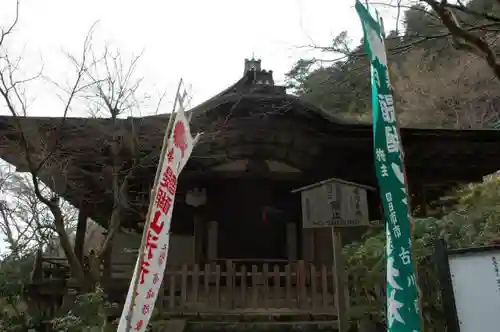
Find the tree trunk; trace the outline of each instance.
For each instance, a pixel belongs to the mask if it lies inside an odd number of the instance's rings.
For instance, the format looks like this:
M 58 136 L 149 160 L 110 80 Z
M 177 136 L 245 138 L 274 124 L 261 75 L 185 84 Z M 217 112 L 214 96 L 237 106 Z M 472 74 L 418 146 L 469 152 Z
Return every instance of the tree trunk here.
M 89 288 L 89 284 L 85 276 L 83 268 L 78 259 L 74 251 L 73 247 L 71 243 L 68 235 L 64 227 L 64 218 L 61 211 L 59 207 L 54 205 L 49 206 L 49 207 L 54 217 L 54 223 L 56 231 L 58 234 L 61 246 L 65 254 L 69 264 L 71 273 L 74 277 L 79 283 L 81 287 L 85 290 Z

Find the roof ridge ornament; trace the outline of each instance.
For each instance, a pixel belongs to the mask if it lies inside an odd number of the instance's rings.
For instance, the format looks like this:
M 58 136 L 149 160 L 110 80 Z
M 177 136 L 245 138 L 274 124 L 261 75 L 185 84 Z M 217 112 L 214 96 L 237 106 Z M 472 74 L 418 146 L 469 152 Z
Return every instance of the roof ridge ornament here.
M 261 72 L 261 59 L 255 59 L 253 55 L 251 59 L 245 59 L 244 74 L 244 75 L 249 71 Z
M 245 59 L 244 74 L 248 79 L 247 83 L 251 85 L 259 85 L 274 86 L 273 71 L 262 70 L 261 63 L 261 59 L 255 59 L 253 54 L 251 59 Z

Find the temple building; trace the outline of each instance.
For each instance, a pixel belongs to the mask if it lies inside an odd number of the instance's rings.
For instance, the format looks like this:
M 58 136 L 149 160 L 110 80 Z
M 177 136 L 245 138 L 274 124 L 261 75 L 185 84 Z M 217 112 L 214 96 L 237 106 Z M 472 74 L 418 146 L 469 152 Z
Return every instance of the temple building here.
M 171 228 L 171 239 L 164 285 L 165 294 L 157 308 L 171 315 L 212 311 L 219 312 L 238 312 L 251 308 L 266 308 L 270 313 L 285 309 L 290 313 L 325 313 L 338 314 L 339 300 L 335 298 L 339 285 L 334 286 L 334 259 L 331 233 L 322 229 L 302 227 L 301 197 L 295 189 L 332 178 L 374 189 L 367 191 L 369 220 L 381 219 L 373 157 L 373 137 L 371 124 L 352 123 L 334 115 L 336 110 L 324 110 L 286 92 L 286 88 L 275 84 L 272 71 L 262 70 L 260 60 L 245 60 L 243 75 L 240 80 L 215 96 L 190 110 L 192 132 L 204 132 L 189 161 L 180 176 Z M 105 143 L 113 131 L 108 119 L 86 118 L 67 118 L 63 129 L 59 128 L 60 119 L 28 117 L 21 119 L 34 160 L 42 160 L 44 151 L 50 148 L 54 131 L 63 137 L 55 154 L 64 166 L 49 164 L 41 174 L 42 180 L 62 197 L 80 209 L 82 224 L 88 217 L 107 229 L 113 204 L 110 151 Z M 500 168 L 500 130 L 454 130 L 402 128 L 401 133 L 412 207 L 420 207 L 419 213 L 425 214 L 426 204 L 457 184 L 477 181 Z M 126 292 L 139 245 L 168 115 L 119 119 L 119 134 L 123 141 L 120 157 L 126 170 L 134 164 L 128 136 L 138 142 L 141 164 L 133 171 L 127 189 L 129 206 L 121 214 L 121 230 L 114 240 L 108 263 L 110 283 Z M 28 170 L 20 138 L 12 117 L 0 117 L 0 157 L 23 171 Z M 345 243 L 357 239 L 367 227 L 347 227 L 342 236 Z M 43 281 L 37 280 L 40 292 L 44 291 Z

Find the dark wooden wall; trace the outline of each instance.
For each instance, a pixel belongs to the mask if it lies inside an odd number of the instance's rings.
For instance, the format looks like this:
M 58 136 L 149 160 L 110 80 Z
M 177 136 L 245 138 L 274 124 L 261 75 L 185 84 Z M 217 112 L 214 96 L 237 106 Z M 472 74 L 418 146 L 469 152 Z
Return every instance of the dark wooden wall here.
M 228 178 L 212 179 L 197 183 L 190 183 L 191 188 L 205 188 L 207 192 L 207 202 L 202 208 L 194 208 L 185 204 L 185 188 L 181 188 L 177 196 L 171 228 L 172 234 L 185 235 L 194 235 L 194 218 L 201 218 L 204 237 L 202 241 L 203 255 L 205 257 L 208 240 L 208 223 L 212 221 L 218 221 L 218 257 L 229 259 L 287 259 L 286 224 L 291 222 L 297 224 L 297 259 L 302 258 L 302 217 L 300 193 L 292 194 L 292 190 L 297 188 L 297 184 L 293 182 L 243 177 L 234 179 Z M 377 191 L 368 191 L 368 200 L 370 220 L 378 220 L 382 218 L 379 194 Z M 344 233 L 344 245 L 359 240 L 369 227 L 348 228 Z M 415 207 L 423 197 L 413 197 L 411 206 Z M 413 193 L 423 188 L 414 185 L 412 189 Z
M 218 249 L 219 257 L 226 258 L 269 259 L 287 259 L 286 242 L 286 223 L 300 218 L 300 198 L 290 192 L 292 188 L 285 183 L 273 183 L 267 180 L 249 179 L 230 180 L 223 184 L 211 187 L 208 192 L 210 209 L 208 215 L 211 220 L 216 220 L 219 225 L 219 245 Z
M 286 223 L 294 222 L 300 225 L 301 216 L 300 195 L 291 193 L 297 184 L 282 182 L 277 182 L 261 179 L 243 178 L 245 179 L 230 179 L 200 183 L 199 186 L 207 189 L 207 203 L 201 208 L 196 209 L 185 204 L 185 197 L 182 193 L 177 198 L 170 232 L 174 234 L 193 235 L 195 214 L 203 220 L 206 235 L 207 223 L 211 221 L 218 221 L 218 256 L 222 258 L 273 259 L 287 259 L 286 240 Z M 206 248 L 206 237 L 202 247 Z M 296 239 L 300 245 L 300 239 Z M 299 231 L 297 235 L 300 238 Z

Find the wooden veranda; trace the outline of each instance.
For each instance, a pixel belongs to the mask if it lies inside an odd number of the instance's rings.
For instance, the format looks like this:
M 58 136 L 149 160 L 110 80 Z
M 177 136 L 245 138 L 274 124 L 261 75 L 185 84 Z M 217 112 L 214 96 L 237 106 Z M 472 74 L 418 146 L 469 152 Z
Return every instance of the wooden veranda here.
M 197 264 L 176 266 L 167 266 L 155 309 L 155 316 L 162 319 L 181 317 L 198 317 L 202 315 L 222 316 L 227 315 L 239 315 L 249 317 L 253 315 L 284 316 L 304 317 L 308 320 L 339 321 L 349 305 L 349 298 L 338 292 L 336 272 L 334 266 L 318 265 L 302 261 L 290 262 L 286 261 L 264 262 L 241 260 L 225 260 L 202 265 Z M 69 268 L 65 259 L 39 256 L 32 272 L 32 287 L 36 288 L 34 292 L 39 296 L 63 297 L 79 288 L 76 282 L 70 278 Z M 110 277 L 106 278 L 104 271 L 101 285 L 110 300 L 118 304 L 116 312 L 121 312 L 121 307 L 124 303 L 130 282 L 130 278 L 117 278 L 112 275 L 123 275 L 123 271 L 130 271 L 130 263 L 124 264 L 112 263 Z M 339 302 L 339 296 L 345 297 L 343 302 Z

